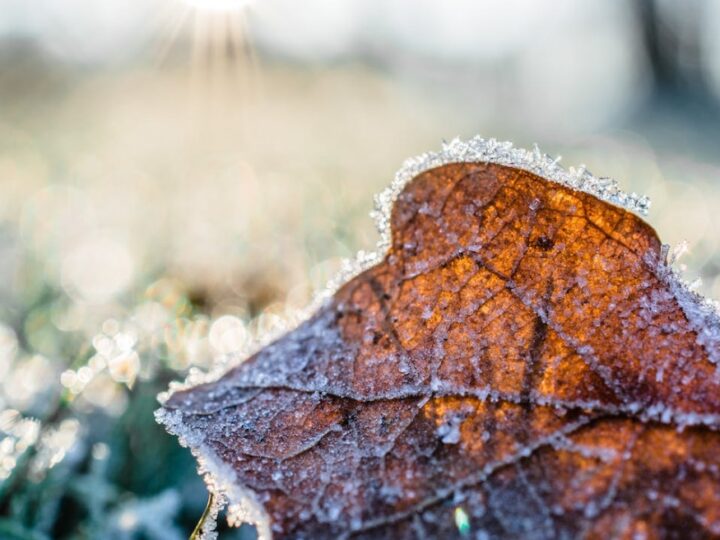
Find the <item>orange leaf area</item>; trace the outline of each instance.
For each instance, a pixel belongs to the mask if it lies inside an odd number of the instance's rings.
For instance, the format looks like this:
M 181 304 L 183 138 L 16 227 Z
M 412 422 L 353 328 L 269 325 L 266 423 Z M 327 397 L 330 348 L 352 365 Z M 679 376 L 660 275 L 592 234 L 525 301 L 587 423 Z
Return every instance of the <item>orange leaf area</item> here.
M 672 285 L 656 234 L 641 218 L 592 196 L 516 168 L 489 163 L 460 163 L 440 166 L 418 175 L 402 190 L 391 212 L 392 244 L 383 260 L 342 286 L 309 320 L 211 383 L 174 393 L 164 406 L 183 434 L 237 475 L 230 482 L 247 487 L 265 509 L 275 539 L 365 538 L 369 539 L 460 538 L 720 538 L 720 379 L 715 361 L 720 354 L 719 342 L 690 320 Z

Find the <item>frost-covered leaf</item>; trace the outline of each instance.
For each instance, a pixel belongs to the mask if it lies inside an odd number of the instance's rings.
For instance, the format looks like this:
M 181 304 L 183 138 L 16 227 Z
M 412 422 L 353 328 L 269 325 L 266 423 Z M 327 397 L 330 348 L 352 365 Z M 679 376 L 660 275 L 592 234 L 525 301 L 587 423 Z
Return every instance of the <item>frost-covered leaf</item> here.
M 259 521 L 261 533 L 276 538 L 559 538 L 710 537 L 720 535 L 720 400 L 718 317 L 711 307 L 686 289 L 666 264 L 656 232 L 635 215 L 553 176 L 552 181 L 500 160 L 490 163 L 461 156 L 456 161 L 422 171 L 393 195 L 389 245 L 383 259 L 342 286 L 310 319 L 216 380 L 174 393 L 165 403 L 159 418 L 195 450 L 212 481 L 248 519 Z M 608 199 L 623 202 L 613 186 Z

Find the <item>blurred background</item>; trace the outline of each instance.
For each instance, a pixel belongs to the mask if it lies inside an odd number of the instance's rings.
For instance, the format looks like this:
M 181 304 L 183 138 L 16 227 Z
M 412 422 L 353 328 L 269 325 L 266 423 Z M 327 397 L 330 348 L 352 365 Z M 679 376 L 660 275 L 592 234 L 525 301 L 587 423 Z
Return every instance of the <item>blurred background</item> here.
M 562 155 L 566 166 L 585 163 L 594 174 L 617 178 L 625 189 L 650 195 L 653 205 L 648 219 L 667 244 L 689 243 L 686 276 L 703 294 L 720 298 L 720 1 L 702 0 L 483 0 L 0 0 L 0 538 L 28 539 L 61 538 L 173 539 L 187 537 L 203 510 L 206 495 L 189 453 L 154 423 L 155 395 L 194 366 L 205 368 L 222 355 L 252 349 L 268 335 L 292 324 L 312 297 L 356 250 L 373 248 L 378 236 L 368 215 L 374 194 L 386 186 L 404 158 L 439 148 L 441 140 L 480 134 Z M 252 530 L 221 530 L 221 538 L 253 538 Z

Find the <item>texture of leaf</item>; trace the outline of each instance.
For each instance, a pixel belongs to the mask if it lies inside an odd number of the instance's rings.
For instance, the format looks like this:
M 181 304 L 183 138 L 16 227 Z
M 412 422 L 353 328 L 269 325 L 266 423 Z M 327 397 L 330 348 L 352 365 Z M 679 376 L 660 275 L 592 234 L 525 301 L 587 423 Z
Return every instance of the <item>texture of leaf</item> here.
M 391 215 L 392 243 L 383 261 L 350 280 L 309 320 L 213 382 L 174 393 L 164 405 L 168 424 L 202 454 L 223 465 L 231 483 L 247 487 L 265 510 L 275 539 L 369 538 L 707 538 L 720 536 L 720 383 L 717 364 L 720 345 L 688 312 L 678 294 L 655 232 L 634 214 L 583 193 L 516 168 L 491 163 L 459 163 L 440 166 L 415 177 L 400 194 Z

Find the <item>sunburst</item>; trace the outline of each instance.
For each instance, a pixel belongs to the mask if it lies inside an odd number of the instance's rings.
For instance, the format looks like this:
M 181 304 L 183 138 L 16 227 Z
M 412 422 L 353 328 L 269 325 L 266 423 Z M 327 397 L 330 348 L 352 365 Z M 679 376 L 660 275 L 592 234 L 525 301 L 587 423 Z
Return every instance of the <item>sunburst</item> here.
M 251 0 L 183 0 L 187 5 L 195 9 L 199 10 L 221 12 L 230 12 L 242 9 L 251 3 Z
M 222 117 L 228 113 L 227 104 L 232 101 L 234 109 L 240 101 L 245 102 L 258 96 L 258 73 L 255 53 L 246 31 L 247 26 L 246 13 L 253 0 L 170 0 L 167 6 L 171 8 L 168 26 L 158 52 L 158 64 L 164 64 L 175 47 L 184 40 L 183 36 L 187 36 L 189 45 L 191 114 L 201 114 L 207 121 L 217 115 Z

